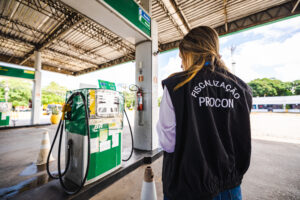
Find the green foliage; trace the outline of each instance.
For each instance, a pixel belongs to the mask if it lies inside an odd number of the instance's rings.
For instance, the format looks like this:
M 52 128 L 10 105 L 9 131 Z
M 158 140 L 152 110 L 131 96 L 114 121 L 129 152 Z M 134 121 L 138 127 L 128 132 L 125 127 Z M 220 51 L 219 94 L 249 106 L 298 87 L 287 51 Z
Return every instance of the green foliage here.
M 300 80 L 295 80 L 297 81 L 293 81 L 292 84 L 292 89 L 294 90 L 294 94 L 296 95 L 300 95 Z
M 300 95 L 300 85 L 299 85 L 295 87 L 295 95 Z
M 12 102 L 13 107 L 14 106 L 27 106 L 29 105 L 29 101 L 32 97 L 32 88 L 33 84 L 32 81 L 30 81 L 19 79 L 8 79 L 0 81 L 0 99 L 4 99 L 5 94 L 4 90 L 7 83 L 8 89 L 9 87 L 8 98 L 8 102 Z M 51 82 L 49 85 L 42 89 L 42 104 L 59 103 L 63 103 L 65 100 L 65 96 L 67 89 L 67 88 L 61 86 L 54 82 Z
M 125 100 L 125 107 L 129 109 L 130 108 L 134 107 L 135 105 L 135 101 L 136 97 L 135 93 L 136 94 L 135 92 L 131 92 L 123 91 L 123 93 Z
M 42 104 L 60 103 L 64 103 L 67 89 L 66 87 L 61 86 L 54 82 L 51 82 L 50 84 L 42 89 Z
M 4 93 L 5 86 L 5 82 L 4 81 L 0 81 L 0 100 L 4 100 L 5 96 L 5 91 Z
M 12 105 L 15 106 L 28 106 L 29 104 L 29 100 L 31 99 L 32 93 L 32 83 L 33 82 L 20 79 L 8 79 L 0 81 L 1 88 L 0 86 L 0 98 L 4 98 L 5 94 L 4 89 L 6 87 L 6 83 L 9 89 L 8 94 L 8 102 L 12 102 Z
M 264 78 L 262 79 L 255 79 L 248 83 L 250 87 L 251 87 L 253 92 L 253 96 L 255 97 L 260 96 L 258 97 L 269 96 L 287 96 L 299 94 L 297 91 L 299 92 L 297 88 L 300 84 L 300 80 L 297 80 L 293 82 L 283 82 L 279 80 L 273 79 Z
M 292 85 L 295 86 L 299 86 L 300 84 L 300 80 L 296 80 L 292 82 Z

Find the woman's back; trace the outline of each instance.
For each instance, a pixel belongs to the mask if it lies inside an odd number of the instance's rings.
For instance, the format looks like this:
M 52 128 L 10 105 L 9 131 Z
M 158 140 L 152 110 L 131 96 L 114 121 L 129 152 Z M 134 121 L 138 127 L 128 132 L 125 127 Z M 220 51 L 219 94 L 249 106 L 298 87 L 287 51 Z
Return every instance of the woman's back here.
M 219 67 L 215 67 L 214 71 L 210 71 L 214 66 L 211 65 L 201 70 L 188 82 L 177 90 L 173 90 L 177 85 L 185 79 L 184 73 L 180 73 L 163 81 L 163 86 L 167 87 L 170 96 L 173 104 L 176 118 L 176 142 L 174 153 L 164 153 L 163 183 L 164 189 L 164 194 L 171 199 L 210 199 L 225 190 L 233 188 L 240 185 L 243 176 L 249 167 L 251 150 L 251 144 L 250 123 L 249 114 L 251 109 L 252 103 L 251 89 L 241 80 L 232 74 Z
M 163 191 L 166 198 L 170 200 L 181 199 L 187 200 L 192 199 L 210 200 L 214 197 L 219 197 L 234 190 L 240 192 L 235 196 L 241 196 L 239 187 L 243 177 L 250 164 L 251 146 L 250 117 L 250 112 L 252 105 L 252 97 L 251 90 L 247 84 L 229 72 L 219 53 L 219 41 L 217 32 L 212 28 L 205 26 L 200 26 L 189 31 L 179 44 L 179 54 L 182 59 L 182 67 L 184 71 L 171 76 L 162 82 L 164 90 L 160 111 L 160 115 L 157 127 L 160 143 L 164 149 L 163 174 Z

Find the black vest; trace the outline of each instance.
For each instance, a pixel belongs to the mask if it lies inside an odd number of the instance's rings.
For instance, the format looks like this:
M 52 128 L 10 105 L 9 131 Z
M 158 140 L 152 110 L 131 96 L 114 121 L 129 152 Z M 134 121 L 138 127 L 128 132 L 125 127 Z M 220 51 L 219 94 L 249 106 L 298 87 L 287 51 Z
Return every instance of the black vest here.
M 186 84 L 174 92 L 173 88 L 186 78 L 183 72 L 163 80 L 162 85 L 167 87 L 169 93 L 174 107 L 176 118 L 176 143 L 174 153 L 170 153 L 164 152 L 162 180 L 163 180 L 163 191 L 165 196 L 171 200 L 195 200 L 197 199 L 210 200 L 219 193 L 225 190 L 233 188 L 241 184 L 242 179 L 250 164 L 251 146 L 250 117 L 250 113 L 252 105 L 252 93 L 250 87 L 240 79 L 232 74 L 218 67 L 213 71 L 209 70 L 210 66 L 200 70 L 196 76 Z

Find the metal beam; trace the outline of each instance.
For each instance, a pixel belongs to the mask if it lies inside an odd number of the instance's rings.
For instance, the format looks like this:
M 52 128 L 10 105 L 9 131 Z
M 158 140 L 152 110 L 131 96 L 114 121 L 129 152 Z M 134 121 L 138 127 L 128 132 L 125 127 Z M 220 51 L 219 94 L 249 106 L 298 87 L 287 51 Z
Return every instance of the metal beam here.
M 0 14 L 0 19 L 4 19 L 0 21 L 0 26 L 10 30 L 9 33 L 16 32 L 21 32 L 27 36 L 31 37 L 32 39 L 31 41 L 41 38 L 45 37 L 48 34 L 34 27 L 24 23 L 18 20 L 14 19 L 13 19 L 9 16 L 4 16 L 1 12 Z M 31 34 L 26 33 L 28 32 L 31 32 Z M 7 29 L 6 32 L 8 31 Z
M 180 8 L 180 4 L 179 6 L 176 2 L 176 0 L 169 0 L 171 4 L 175 10 L 177 14 L 182 22 L 184 26 L 188 33 L 190 30 L 190 26 L 189 26 L 187 21 L 183 13 Z
M 40 50 L 45 49 L 86 63 L 96 65 L 90 69 L 84 69 L 78 72 L 58 70 L 59 67 L 47 65 L 47 70 L 73 75 L 77 75 L 101 69 L 125 62 L 134 60 L 135 50 L 134 46 L 114 34 L 112 34 L 104 28 L 90 20 L 87 20 L 82 16 L 60 2 L 55 0 L 15 0 L 21 4 L 25 5 L 57 21 L 58 25 L 53 29 L 51 33 L 45 33 L 37 28 L 21 22 L 9 16 L 3 16 L 3 13 L 0 13 L 0 22 L 0 26 L 7 28 L 0 30 L 0 37 L 17 41 L 17 44 L 26 44 L 31 50 L 23 59 L 9 55 L 7 57 L 6 62 L 9 60 L 14 63 L 22 63 L 28 66 L 31 62 L 29 58 L 35 50 Z M 300 0 L 293 0 L 278 6 L 273 7 L 260 12 L 234 21 L 228 22 L 226 6 L 224 4 L 224 13 L 225 17 L 224 24 L 215 28 L 220 35 L 224 35 L 283 18 L 295 15 L 300 13 L 299 4 Z M 117 51 L 122 52 L 125 56 L 112 60 L 110 60 L 94 52 L 94 49 L 87 49 L 80 45 L 72 44 L 61 36 L 69 32 L 71 28 L 97 41 L 101 44 L 107 45 Z M 183 35 L 182 27 L 189 27 L 178 5 L 176 0 L 155 0 L 164 11 L 179 32 Z M 178 47 L 180 40 L 164 44 L 160 44 L 159 50 L 164 51 Z M 163 1 L 169 1 L 178 10 L 171 14 Z M 93 61 L 93 58 L 102 58 L 106 63 L 98 65 Z M 62 50 L 51 45 L 51 44 L 60 45 L 67 51 Z M 76 55 L 82 55 L 91 57 L 91 61 L 86 59 Z M 76 53 L 76 54 L 67 52 L 69 50 Z M 20 36 L 18 32 L 24 32 Z M 176 16 L 176 20 L 172 17 Z M 223 0 L 223 3 L 228 0 Z M 180 19 L 178 23 L 178 16 Z
M 74 72 L 86 69 L 86 65 L 88 67 L 91 67 L 91 64 L 85 63 L 80 62 L 82 61 L 75 60 L 69 57 L 69 58 L 60 57 L 62 56 L 54 53 L 50 51 L 43 56 L 43 59 L 45 63 L 51 63 L 52 65 L 59 66 L 58 69 L 59 70 L 62 68 L 66 68 Z M 94 66 L 93 64 L 92 66 Z
M 62 67 L 59 71 L 59 67 L 48 64 L 43 63 L 42 65 L 42 69 L 45 70 L 55 72 L 61 73 L 69 75 L 73 75 L 74 72 L 63 68 Z M 11 62 L 9 63 L 18 63 L 23 59 L 20 57 L 15 57 L 11 58 L 10 56 L 0 54 L 0 61 L 7 62 L 8 62 L 9 59 L 11 59 Z M 25 62 L 23 66 L 34 67 L 34 62 L 29 60 L 30 61 Z
M 216 30 L 220 36 L 232 33 L 259 25 L 278 20 L 284 18 L 299 14 L 300 14 L 300 10 L 299 8 L 295 9 L 294 13 L 290 13 L 294 7 L 294 5 L 292 1 L 291 1 L 265 10 L 245 17 L 231 22 L 228 22 L 228 31 L 226 31 L 225 24 L 221 25 L 222 26 L 215 27 Z M 181 40 L 178 40 L 173 42 L 162 44 L 160 44 L 160 47 L 161 51 L 165 51 L 176 48 L 178 47 Z
M 33 47 L 39 43 L 37 43 L 33 42 L 26 39 L 22 37 L 21 37 L 18 35 L 10 33 L 6 33 L 1 30 L 0 31 L 0 37 L 1 37 L 12 40 L 16 41 L 29 45 L 33 46 Z
M 64 56 L 69 57 L 82 62 L 88 63 L 94 65 L 95 65 L 96 68 L 98 65 L 97 63 L 90 61 L 92 60 L 83 59 L 77 56 L 75 56 L 69 53 L 60 51 L 60 50 L 55 49 L 50 47 L 47 47 L 44 49 L 52 52 L 56 54 L 59 54 Z
M 298 0 L 295 4 L 291 12 L 292 13 L 294 13 L 300 2 L 300 0 Z
M 24 57 L 24 58 L 20 64 L 21 65 L 29 59 L 33 54 L 35 50 L 37 50 L 39 51 L 46 47 L 50 44 L 56 39 L 64 34 L 83 19 L 83 17 L 76 13 L 74 13 L 71 15 L 66 17 L 66 19 L 58 26 L 54 29 L 50 35 L 49 35 L 41 42 L 39 44 L 35 49 L 27 53 Z
M 172 49 L 178 48 L 181 41 L 182 40 L 176 40 L 178 41 L 169 42 L 171 43 L 160 44 L 159 46 L 160 52 L 162 52 Z
M 50 6 L 50 10 L 55 10 L 57 11 L 50 14 L 53 16 L 58 16 L 58 14 L 57 10 L 61 12 L 62 12 L 64 18 L 61 21 L 58 26 L 55 27 L 50 34 L 44 37 L 35 48 L 26 54 L 23 59 L 19 64 L 21 65 L 25 63 L 33 54 L 35 50 L 41 51 L 42 49 L 46 47 L 58 38 L 65 34 L 68 31 L 74 26 L 81 22 L 82 21 L 84 17 L 79 14 L 68 9 L 60 2 L 59 1 L 43 0 L 43 1 L 46 5 Z M 36 8 L 40 13 L 41 11 L 46 9 L 40 5 L 40 2 L 31 1 L 27 1 L 26 5 L 32 8 Z
M 103 45 L 107 45 L 116 50 L 117 51 L 121 52 L 126 55 L 130 56 L 132 52 L 136 51 L 135 50 L 131 45 L 124 43 L 122 39 L 120 37 L 111 35 L 105 30 L 98 25 L 94 23 L 89 20 L 84 20 L 82 23 L 75 27 L 74 28 L 78 31 L 87 36 L 103 44 Z
M 74 73 L 75 77 L 76 76 L 88 73 L 102 69 L 119 64 L 126 62 L 133 61 L 135 56 L 135 54 L 134 52 L 129 55 L 126 55 L 116 59 L 110 61 L 102 64 L 98 65 L 98 67 L 85 69 Z
M 77 57 L 71 54 L 60 51 L 55 49 L 49 45 L 58 40 L 57 45 L 63 43 L 65 49 L 66 45 L 69 50 L 71 46 L 72 51 L 78 53 L 78 55 L 87 55 L 94 58 L 100 58 L 106 61 L 109 61 L 109 59 L 95 53 L 91 53 L 94 49 L 90 50 L 84 49 L 81 46 L 74 44 L 68 42 L 63 39 L 57 38 L 62 36 L 70 29 L 84 21 L 83 20 L 83 17 L 79 16 L 75 13 L 65 9 L 62 5 L 58 6 L 58 4 L 52 1 L 46 1 L 44 0 L 43 3 L 49 3 L 49 5 L 40 5 L 41 2 L 21 1 L 21 3 L 27 6 L 40 12 L 47 6 L 53 9 L 49 9 L 43 14 L 47 14 L 49 10 L 53 11 L 57 7 L 59 12 L 64 12 L 67 18 L 62 22 L 53 30 L 51 34 L 48 34 L 39 30 L 36 28 L 17 20 L 10 19 L 8 16 L 4 16 L 0 13 L 0 18 L 5 20 L 1 21 L 0 20 L 0 27 L 1 25 L 7 29 L 10 28 L 12 30 L 7 33 L 3 33 L 0 29 L 0 34 L 5 38 L 24 43 L 31 45 L 32 50 L 26 53 L 23 60 L 19 61 L 22 64 L 26 63 L 33 54 L 34 50 L 41 50 L 47 48 L 51 52 L 58 53 L 62 55 L 70 57 L 81 61 L 87 63 L 94 65 L 97 67 L 99 63 L 95 63 L 89 60 L 79 58 L 80 56 Z M 14 33 L 21 32 L 32 38 L 33 39 L 25 39 L 28 37 L 22 37 Z M 57 10 L 56 12 L 52 12 L 47 15 L 47 18 L 51 18 L 49 16 L 56 16 L 56 18 L 59 16 Z M 111 46 L 116 47 L 119 41 L 115 41 Z M 72 20 L 77 18 L 81 18 L 75 22 Z M 35 40 L 42 41 L 43 42 L 32 42 Z M 134 52 L 134 49 L 129 49 L 133 52 Z M 12 61 L 13 55 L 9 61 Z M 68 24 L 69 21 L 72 24 Z M 126 45 L 121 47 L 127 47 Z M 60 14 L 61 19 L 62 14 Z M 62 30 L 66 27 L 64 31 Z M 3 24 L 1 22 L 5 22 Z M 32 34 L 25 34 L 30 33 Z
M 15 41 L 9 40 L 6 38 L 0 37 L 0 49 L 1 53 L 6 55 L 14 57 L 15 56 L 19 57 L 22 56 L 27 53 L 27 51 L 32 49 L 32 46 L 28 46 L 27 44 L 19 43 L 16 44 Z
M 70 9 L 59 1 L 49 0 L 34 1 L 28 0 L 17 0 L 19 4 L 23 4 L 32 9 L 42 13 L 49 18 L 55 19 L 60 22 L 50 34 L 43 32 L 36 28 L 17 20 L 14 20 L 6 16 L 0 15 L 0 18 L 4 19 L 7 23 L 11 24 L 11 31 L 5 33 L 0 30 L 0 35 L 5 38 L 21 42 L 29 45 L 33 48 L 30 52 L 26 53 L 23 59 L 19 57 L 10 56 L 10 58 L 4 59 L 11 62 L 33 66 L 30 58 L 36 50 L 40 51 L 46 48 L 49 51 L 73 58 L 93 65 L 98 69 L 113 65 L 124 61 L 134 60 L 134 48 L 131 44 L 124 43 L 122 39 L 116 36 L 111 35 L 109 32 L 102 29 L 97 25 L 89 20 L 85 20 L 84 17 Z M 90 52 L 94 50 L 83 49 L 81 46 L 70 43 L 60 38 L 71 29 L 74 28 L 82 33 L 102 43 L 103 45 L 107 45 L 116 50 L 126 55 L 122 57 L 111 61 L 100 55 Z M 71 54 L 57 50 L 49 45 L 58 40 L 57 44 L 63 43 L 69 47 L 71 47 L 74 52 L 80 52 L 79 54 L 87 55 L 104 59 L 104 60 L 109 61 L 103 65 L 99 65 L 89 60 L 78 58 Z M 30 34 L 26 36 L 32 37 L 29 39 L 13 33 L 20 32 L 20 30 L 27 30 L 21 32 L 30 32 Z M 54 71 L 64 73 L 59 67 L 47 66 L 46 70 Z M 65 74 L 73 74 L 73 71 L 66 71 Z M 7 24 L 0 24 L 1 25 L 8 29 Z
M 227 0 L 223 0 L 223 7 L 225 19 L 225 29 L 227 33 L 228 31 L 228 22 L 227 7 Z
M 18 36 L 18 34 L 12 34 L 16 31 L 11 31 L 7 33 L 4 33 L 4 32 L 0 30 L 0 37 L 1 37 L 26 44 L 33 49 L 35 49 L 35 47 L 41 45 L 38 43 L 36 43 L 30 40 L 28 40 L 23 37 Z M 91 53 L 90 54 L 90 50 L 83 49 L 81 46 L 70 43 L 62 39 L 58 39 L 59 42 L 57 44 L 63 43 L 64 44 L 68 46 L 72 46 L 72 50 L 70 50 L 79 54 L 77 55 L 86 55 L 94 57 L 99 57 L 108 61 L 108 59 L 98 55 Z M 52 52 L 56 53 L 79 60 L 83 62 L 84 62 L 98 66 L 98 63 L 92 62 L 91 60 L 83 59 L 78 56 L 75 56 L 67 52 L 63 52 L 59 50 L 57 50 L 51 47 L 45 47 L 46 50 L 50 50 Z M 6 16 L 2 16 L 0 13 L 0 18 L 7 20 L 9 20 L 8 22 L 13 26 L 11 27 L 19 26 L 23 27 L 29 30 L 35 31 L 40 34 L 46 35 L 46 33 L 34 29 L 34 27 L 31 27 L 18 21 L 10 20 Z M 12 58 L 8 60 L 6 61 L 11 61 Z M 1 23 L 0 26 L 2 25 Z
M 276 6 L 254 14 L 248 16 L 228 23 L 228 30 L 226 33 L 225 26 L 223 25 L 215 28 L 219 34 L 220 36 L 226 34 L 231 33 L 245 29 L 262 24 L 270 22 L 297 14 L 299 14 L 300 12 L 299 10 L 293 13 L 290 12 L 293 8 L 293 3 L 291 2 L 287 2 L 287 3 Z
M 184 36 L 185 34 L 175 20 L 172 16 L 172 15 L 169 11 L 165 4 L 164 4 L 163 0 L 155 0 L 158 4 L 162 8 L 164 12 L 170 20 L 181 35 Z
M 0 21 L 0 26 L 4 27 L 7 29 L 5 30 L 10 29 L 10 31 L 5 33 L 0 30 L 0 36 L 2 36 L 8 39 L 16 40 L 20 42 L 28 44 L 35 47 L 40 46 L 42 45 L 38 43 L 33 41 L 39 38 L 42 38 L 49 37 L 47 33 L 40 30 L 34 27 L 17 20 L 10 19 L 10 17 L 9 16 L 5 16 L 0 13 L 0 19 L 4 19 L 6 21 Z M 79 51 L 78 55 L 82 55 L 82 54 L 94 57 L 99 57 L 106 60 L 106 61 L 110 61 L 108 59 L 102 56 L 91 53 L 90 54 L 90 50 L 83 49 L 80 45 L 76 45 L 68 42 L 65 40 L 57 38 L 60 42 L 56 44 L 65 43 L 68 47 L 72 45 L 72 51 L 77 52 Z M 25 34 L 30 37 L 32 38 L 32 40 L 28 40 L 23 37 L 18 36 L 18 34 L 14 34 L 14 33 L 22 31 L 22 34 Z M 90 60 L 86 60 L 87 64 L 92 62 Z M 26 34 L 28 32 L 31 32 L 31 34 Z M 98 64 L 92 63 L 96 65 Z
M 68 49 L 79 54 L 80 55 L 84 55 L 92 57 L 93 59 L 95 58 L 99 58 L 103 59 L 107 61 L 109 61 L 109 59 L 101 55 L 95 53 L 91 53 L 95 50 L 93 49 L 85 49 L 83 46 L 71 43 L 66 40 L 59 38 L 55 41 L 57 41 L 55 44 L 64 48 L 67 48 L 63 45 L 66 45 Z M 61 43 L 63 44 L 62 46 Z
M 73 10 L 65 6 L 61 1 L 53 0 L 16 0 L 17 2 L 22 4 L 38 12 L 42 13 L 42 14 L 58 21 L 63 21 L 62 14 L 67 15 L 71 15 L 73 12 Z

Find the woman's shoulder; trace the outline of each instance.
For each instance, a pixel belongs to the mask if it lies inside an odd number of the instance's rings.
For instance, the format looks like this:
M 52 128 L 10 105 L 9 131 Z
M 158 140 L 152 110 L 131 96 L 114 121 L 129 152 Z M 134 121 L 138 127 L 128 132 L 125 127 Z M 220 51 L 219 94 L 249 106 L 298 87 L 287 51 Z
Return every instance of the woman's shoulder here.
M 252 94 L 252 90 L 250 86 L 243 80 L 241 78 L 234 74 L 229 71 L 224 72 L 226 75 L 227 76 L 232 80 L 230 81 L 233 81 L 243 90 L 248 92 Z
M 165 79 L 162 82 L 163 85 L 170 84 L 174 85 L 178 83 L 179 82 L 180 82 L 186 78 L 186 72 L 184 71 L 180 72 L 177 72 L 170 75 Z

